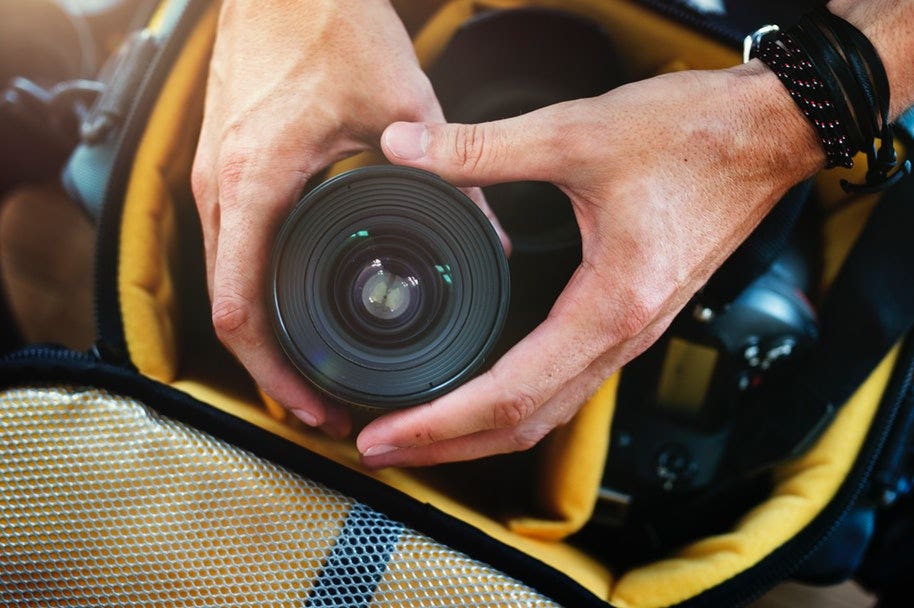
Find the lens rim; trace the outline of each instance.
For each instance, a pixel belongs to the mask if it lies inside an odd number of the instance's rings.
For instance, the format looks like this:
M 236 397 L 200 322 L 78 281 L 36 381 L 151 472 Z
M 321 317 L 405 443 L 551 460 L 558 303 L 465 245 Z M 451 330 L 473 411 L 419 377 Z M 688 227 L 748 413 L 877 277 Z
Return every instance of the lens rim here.
M 464 193 L 432 173 L 407 167 L 375 166 L 352 170 L 324 182 L 301 199 L 280 228 L 274 249 L 270 275 L 272 319 L 275 335 L 291 363 L 320 390 L 338 400 L 372 408 L 393 409 L 424 403 L 449 391 L 475 375 L 495 345 L 507 315 L 510 287 L 507 259 L 499 239 L 487 217 Z M 412 338 L 396 345 L 355 343 L 332 305 L 340 256 L 345 254 L 345 240 L 362 231 L 379 246 L 395 242 L 436 270 L 439 290 L 427 309 L 439 315 L 429 321 L 418 315 Z

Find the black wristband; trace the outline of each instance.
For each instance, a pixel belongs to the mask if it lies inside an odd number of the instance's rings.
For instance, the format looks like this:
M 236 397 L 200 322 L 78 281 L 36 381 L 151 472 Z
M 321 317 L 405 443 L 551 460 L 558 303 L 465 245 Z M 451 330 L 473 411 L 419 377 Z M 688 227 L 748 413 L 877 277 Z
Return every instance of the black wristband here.
M 846 124 L 843 123 L 826 84 L 818 74 L 815 66 L 789 33 L 780 32 L 775 35 L 764 38 L 760 44 L 756 56 L 760 59 L 776 74 L 791 96 L 794 101 L 813 126 L 826 155 L 826 168 L 841 166 L 849 168 L 853 166 L 853 155 L 855 151 L 849 140 Z
M 842 179 L 842 187 L 848 191 L 864 192 L 881 190 L 891 185 L 911 170 L 909 161 L 892 174 L 897 165 L 892 127 L 888 121 L 889 103 L 889 86 L 884 67 L 876 50 L 864 34 L 851 24 L 821 7 L 803 17 L 796 26 L 784 32 L 774 29 L 759 39 L 753 53 L 775 73 L 814 128 L 826 156 L 826 167 L 853 167 L 853 156 L 860 151 L 866 152 L 868 168 L 864 184 L 851 184 Z

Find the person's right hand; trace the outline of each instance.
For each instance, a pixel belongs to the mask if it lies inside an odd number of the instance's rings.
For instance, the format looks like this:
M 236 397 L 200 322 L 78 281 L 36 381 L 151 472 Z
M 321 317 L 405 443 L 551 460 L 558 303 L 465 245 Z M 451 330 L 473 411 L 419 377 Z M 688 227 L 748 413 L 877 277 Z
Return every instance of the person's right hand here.
M 356 442 L 368 467 L 413 466 L 472 459 L 529 448 L 555 428 L 567 422 L 604 380 L 655 341 L 692 296 L 753 229 L 787 189 L 824 165 L 824 154 L 811 127 L 771 71 L 756 61 L 727 70 L 682 72 L 631 83 L 594 98 L 561 103 L 508 119 L 473 125 L 456 124 L 394 123 L 382 135 L 383 150 L 392 162 L 435 172 L 453 183 L 464 186 L 528 180 L 552 182 L 569 196 L 581 234 L 583 260 L 544 321 L 477 378 L 428 403 L 377 418 L 363 429 Z
M 479 377 L 428 404 L 382 416 L 364 428 L 357 441 L 366 466 L 413 466 L 468 459 L 529 448 L 558 425 L 565 423 L 608 376 L 655 341 L 678 312 L 788 188 L 824 166 L 824 153 L 813 129 L 773 72 L 755 60 L 728 70 L 681 72 L 626 85 L 599 97 L 560 104 L 506 120 L 474 125 L 394 123 L 383 134 L 383 149 L 392 162 L 433 171 L 457 185 L 480 185 L 519 180 L 550 181 L 570 197 L 582 236 L 582 262 L 543 323 Z M 827 8 L 862 29 L 882 59 L 891 88 L 890 120 L 914 102 L 914 36 L 914 2 L 831 0 Z
M 265 283 L 274 235 L 308 179 L 327 165 L 357 151 L 378 146 L 381 131 L 396 120 L 443 122 L 441 110 L 428 79 L 420 68 L 407 33 L 388 0 L 292 0 L 280 3 L 251 0 L 224 0 L 222 7 L 208 84 L 203 124 L 191 179 L 203 230 L 208 285 L 212 302 L 212 319 L 217 334 L 268 395 L 293 411 L 303 421 L 338 436 L 348 433 L 350 423 L 344 411 L 325 402 L 287 361 L 275 339 L 266 308 Z

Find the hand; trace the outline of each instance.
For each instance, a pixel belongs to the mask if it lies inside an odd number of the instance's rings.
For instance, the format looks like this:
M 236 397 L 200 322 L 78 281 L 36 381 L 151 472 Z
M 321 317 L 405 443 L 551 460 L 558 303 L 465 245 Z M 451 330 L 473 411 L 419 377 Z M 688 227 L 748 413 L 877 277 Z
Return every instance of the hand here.
M 382 137 L 382 149 L 392 162 L 430 170 L 459 185 L 482 185 L 513 180 L 540 180 L 554 183 L 570 197 L 582 236 L 583 260 L 544 322 L 485 373 L 451 393 L 428 404 L 379 418 L 366 427 L 357 439 L 366 466 L 417 465 L 468 459 L 530 448 L 555 427 L 568 421 L 606 378 L 657 340 L 676 314 L 789 188 L 824 165 L 824 157 L 812 130 L 772 73 L 756 62 L 729 70 L 670 74 L 622 87 L 597 98 L 563 103 L 516 118 L 481 125 L 391 124 Z
M 265 300 L 265 280 L 274 234 L 309 178 L 329 164 L 355 152 L 376 146 L 382 131 L 392 120 L 444 121 L 427 77 L 421 71 L 406 31 L 387 0 L 299 0 L 277 3 L 248 0 L 226 0 L 222 6 L 218 33 L 211 63 L 203 124 L 193 169 L 192 183 L 203 230 L 208 285 L 212 302 L 212 319 L 218 336 L 243 364 L 263 390 L 311 426 L 322 426 L 336 437 L 348 433 L 350 423 L 344 411 L 323 401 L 285 358 L 273 335 Z

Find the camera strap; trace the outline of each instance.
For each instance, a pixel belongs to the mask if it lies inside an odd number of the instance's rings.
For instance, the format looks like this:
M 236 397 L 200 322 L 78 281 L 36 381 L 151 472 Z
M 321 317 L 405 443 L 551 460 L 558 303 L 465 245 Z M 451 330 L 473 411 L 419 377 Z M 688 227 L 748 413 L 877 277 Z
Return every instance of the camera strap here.
M 729 456 L 724 461 L 731 463 L 733 475 L 761 469 L 805 451 L 819 436 L 838 411 L 891 349 L 914 325 L 914 241 L 910 235 L 914 222 L 914 180 L 908 175 L 882 196 L 840 270 L 820 309 L 820 339 L 814 350 L 787 383 L 773 386 L 748 402 L 729 441 Z M 914 109 L 903 116 L 914 123 Z M 910 124 L 900 120 L 899 129 L 911 132 L 903 126 Z

